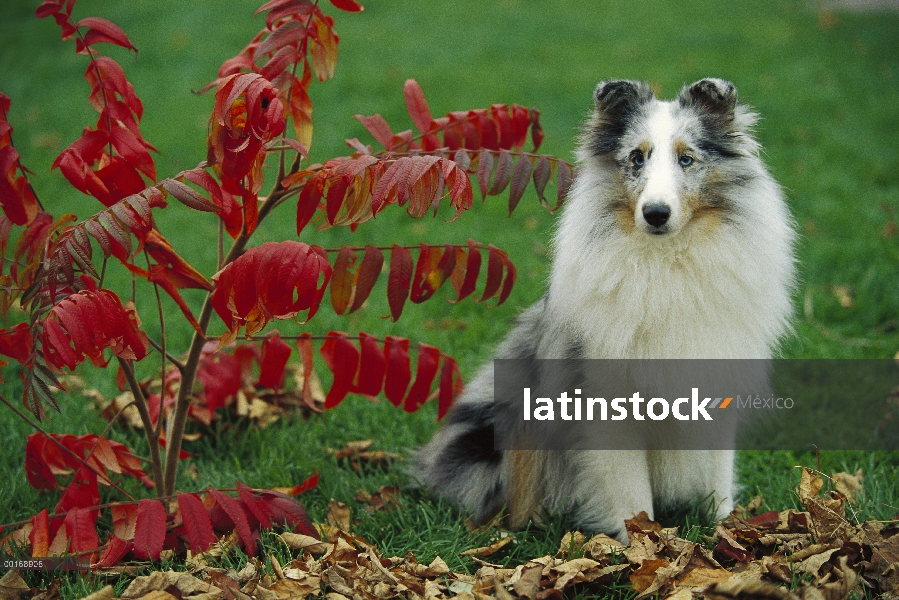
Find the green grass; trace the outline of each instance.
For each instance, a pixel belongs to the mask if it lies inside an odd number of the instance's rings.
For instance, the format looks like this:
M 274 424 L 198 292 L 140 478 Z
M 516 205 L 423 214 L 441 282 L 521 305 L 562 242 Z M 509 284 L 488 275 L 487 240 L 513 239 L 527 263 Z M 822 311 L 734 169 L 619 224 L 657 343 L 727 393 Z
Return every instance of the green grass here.
M 665 96 L 673 96 L 683 84 L 708 76 L 728 78 L 763 117 L 757 132 L 772 172 L 785 188 L 801 234 L 798 250 L 801 277 L 794 334 L 784 345 L 784 357 L 846 358 L 891 357 L 899 350 L 899 236 L 894 232 L 899 208 L 899 56 L 895 51 L 896 14 L 837 13 L 832 27 L 804 2 L 722 3 L 694 0 L 662 5 L 627 2 L 458 2 L 370 1 L 361 15 L 336 14 L 341 54 L 335 79 L 312 87 L 315 126 L 314 161 L 346 153 L 345 138 L 371 139 L 352 115 L 381 113 L 397 130 L 411 126 L 402 101 L 402 83 L 412 76 L 420 82 L 435 114 L 511 101 L 540 108 L 546 139 L 542 151 L 570 160 L 574 137 L 591 104 L 591 91 L 600 78 L 619 77 L 647 79 Z M 407 482 L 401 465 L 356 474 L 325 451 L 351 440 L 373 438 L 377 448 L 403 453 L 425 442 L 436 429 L 434 406 L 409 416 L 388 405 L 351 397 L 337 409 L 308 420 L 290 418 L 263 430 L 232 428 L 189 445 L 197 479 L 182 469 L 179 489 L 234 485 L 236 479 L 260 487 L 295 484 L 317 469 L 322 483 L 303 498 L 315 520 L 323 520 L 331 496 L 352 505 L 357 531 L 390 556 L 413 552 L 424 562 L 439 554 L 454 568 L 474 568 L 457 553 L 487 541 L 493 531 L 467 532 L 464 516 L 425 493 L 404 492 L 401 510 L 368 515 L 353 499 L 359 490 Z M 469 237 L 507 249 L 519 270 L 518 284 L 507 304 L 493 309 L 468 301 L 453 306 L 439 298 L 406 309 L 399 323 L 389 321 L 382 283 L 367 308 L 345 319 L 324 308 L 308 326 L 316 334 L 332 329 L 401 335 L 436 345 L 457 358 L 467 378 L 487 358 L 515 314 L 543 295 L 548 269 L 548 245 L 553 220 L 528 193 L 513 217 L 505 218 L 504 198 L 492 198 L 449 225 L 443 218 L 412 220 L 394 209 L 352 233 L 342 228 L 306 234 L 303 240 L 324 245 L 463 242 Z M 214 77 L 219 64 L 240 50 L 263 23 L 249 18 L 259 2 L 186 2 L 119 3 L 79 0 L 75 16 L 103 16 L 123 27 L 140 51 L 138 59 L 112 48 L 145 105 L 144 136 L 160 149 L 156 167 L 163 177 L 193 166 L 205 157 L 205 131 L 213 97 L 191 95 Z M 12 98 L 13 138 L 42 201 L 56 213 L 70 211 L 85 219 L 100 206 L 74 191 L 48 166 L 96 115 L 87 101 L 84 57 L 75 55 L 72 43 L 61 43 L 54 23 L 33 19 L 33 3 L 15 0 L 5 6 L 0 24 L 0 90 Z M 823 472 L 865 470 L 865 495 L 858 508 L 858 518 L 888 518 L 899 511 L 899 457 L 888 453 L 822 452 L 820 459 Z M 2 408 L 0 434 L 6 445 L 0 461 L 0 522 L 17 521 L 56 503 L 57 496 L 36 494 L 28 485 L 21 465 L 28 426 Z M 762 494 L 766 508 L 782 509 L 795 504 L 796 465 L 816 466 L 814 454 L 742 452 L 738 462 L 743 502 Z M 160 227 L 182 254 L 210 274 L 215 261 L 214 220 L 174 205 L 158 216 Z M 77 433 L 99 432 L 105 425 L 80 396 L 60 397 L 62 412 L 45 423 L 50 430 Z M 568 525 L 561 516 L 544 528 L 518 534 L 519 542 L 499 558 L 513 561 L 554 551 Z M 256 242 L 294 237 L 289 203 L 261 230 Z M 191 334 L 167 303 L 170 347 L 185 348 Z M 148 289 L 140 288 L 140 310 L 151 336 L 159 334 Z M 89 384 L 113 395 L 112 374 L 82 370 Z M 22 397 L 15 368 L 5 369 L 3 391 L 11 399 Z M 145 451 L 140 435 L 117 429 L 112 436 Z M 839 302 L 833 287 L 846 285 L 854 301 L 848 309 Z M 112 282 L 125 295 L 128 278 L 114 272 Z M 674 517 L 689 529 L 697 522 L 694 514 Z M 67 593 L 74 597 L 84 582 L 75 580 Z M 300 328 L 285 322 L 281 331 L 296 334 Z M 202 298 L 186 292 L 194 307 Z M 802 308 L 811 305 L 814 320 Z

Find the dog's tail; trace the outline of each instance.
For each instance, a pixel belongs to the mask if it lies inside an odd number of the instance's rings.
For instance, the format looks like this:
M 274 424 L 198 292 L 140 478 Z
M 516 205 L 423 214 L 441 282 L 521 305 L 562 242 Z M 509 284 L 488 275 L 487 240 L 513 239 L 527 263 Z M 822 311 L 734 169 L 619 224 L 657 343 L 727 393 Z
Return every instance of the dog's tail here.
M 488 364 L 466 387 L 449 412 L 443 427 L 429 444 L 419 451 L 414 475 L 421 484 L 467 511 L 479 524 L 488 521 L 506 508 L 509 526 L 516 527 L 524 525 L 540 505 L 543 458 L 533 451 L 501 450 L 495 447 L 496 427 L 508 434 L 511 423 L 498 423 L 494 408 L 494 364 Z M 498 348 L 497 358 L 532 359 L 536 356 L 545 304 L 542 300 L 520 316 L 517 325 Z
M 469 512 L 476 522 L 481 523 L 488 521 L 503 509 L 507 496 L 503 473 L 504 451 L 494 448 L 494 407 L 492 399 L 471 401 L 470 393 L 466 393 L 465 401 L 456 403 L 447 415 L 445 424 L 434 438 L 418 452 L 414 475 L 422 485 Z M 473 386 L 483 377 L 478 377 L 468 386 L 468 390 L 477 389 Z M 488 389 L 492 393 L 492 382 Z

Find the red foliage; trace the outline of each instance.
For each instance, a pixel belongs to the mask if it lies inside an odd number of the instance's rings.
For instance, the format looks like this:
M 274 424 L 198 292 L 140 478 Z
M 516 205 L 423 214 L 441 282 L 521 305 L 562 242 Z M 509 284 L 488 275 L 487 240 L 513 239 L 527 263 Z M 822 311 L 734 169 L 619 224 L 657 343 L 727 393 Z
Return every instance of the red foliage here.
M 278 390 L 283 387 L 285 375 L 285 368 L 292 351 L 289 345 L 282 341 L 276 329 L 266 339 L 262 344 L 260 363 L 260 375 L 256 385 L 262 387 L 272 388 Z
M 355 116 L 387 151 L 406 152 L 410 150 L 420 150 L 431 151 L 444 148 L 453 151 L 464 149 L 476 151 L 482 149 L 497 151 L 503 149 L 521 150 L 526 142 L 529 130 L 535 153 L 543 140 L 543 132 L 539 122 L 539 111 L 521 106 L 494 104 L 490 108 L 448 113 L 445 117 L 434 119 L 419 84 L 411 78 L 404 84 L 404 96 L 408 112 L 414 124 L 421 131 L 420 142 L 414 140 L 411 130 L 395 134 L 380 114 L 369 117 L 359 115 Z
M 190 549 L 194 552 L 202 552 L 208 549 L 217 539 L 214 532 L 205 507 L 200 499 L 194 494 L 179 493 L 177 499 Z
M 377 344 L 375 338 L 367 334 L 360 334 L 358 350 L 345 333 L 331 331 L 328 335 L 321 349 L 322 357 L 335 378 L 325 401 L 325 408 L 332 408 L 341 402 L 350 392 L 373 396 L 383 393 L 396 406 L 402 406 L 408 412 L 415 411 L 432 396 L 432 386 L 438 370 L 441 370 L 440 384 L 435 393 L 439 399 L 439 419 L 444 416 L 450 405 L 455 394 L 461 390 L 458 368 L 454 359 L 440 352 L 437 348 L 422 343 L 418 344 L 418 358 L 416 376 L 411 388 L 408 384 L 412 381 L 409 351 L 410 343 L 408 339 L 386 336 L 382 350 Z M 442 371 L 439 366 L 442 360 Z
M 76 52 L 87 56 L 85 75 L 98 119 L 51 164 L 76 189 L 99 200 L 105 208 L 81 222 L 73 215 L 52 216 L 39 202 L 12 139 L 9 97 L 0 95 L 0 314 L 6 320 L 16 305 L 27 315 L 0 332 L 0 353 L 23 364 L 24 404 L 40 418 L 44 416 L 43 402 L 56 406 L 52 388 L 62 388 L 57 375 L 90 359 L 94 366 L 106 367 L 110 354 L 120 359 L 118 382 L 127 385 L 153 427 L 148 427 L 153 473 L 169 475 L 155 445 L 168 443 L 171 462 L 187 455 L 181 447 L 183 431 L 160 431 L 161 416 L 176 424 L 190 417 L 207 425 L 241 393 L 268 387 L 283 397 L 290 347 L 275 330 L 262 343 L 223 348 L 240 334 L 257 335 L 274 319 L 313 318 L 330 286 L 330 302 L 339 316 L 360 310 L 369 298 L 385 264 L 384 250 L 390 250 L 385 286 L 391 319 L 398 320 L 407 302 L 424 303 L 449 281 L 457 303 L 467 297 L 502 304 L 509 296 L 517 275 L 507 253 L 487 243 L 348 246 L 328 250 L 297 241 L 270 242 L 246 249 L 258 224 L 291 195 L 297 195 L 296 228 L 300 235 L 311 222 L 321 229 L 345 224 L 352 231 L 395 204 L 415 218 L 437 213 L 444 200 L 452 206 L 451 221 L 473 206 L 473 177 L 483 198 L 509 192 L 508 211 L 514 211 L 531 182 L 541 202 L 552 211 L 560 206 L 573 176 L 568 163 L 537 153 L 543 137 L 538 111 L 514 103 L 451 112 L 435 119 L 419 84 L 409 79 L 402 93 L 414 128 L 396 133 L 380 115 L 356 117 L 384 149 L 377 152 L 356 139 L 347 141 L 354 153 L 309 165 L 313 128 L 309 88 L 314 78 L 322 82 L 334 76 L 339 40 L 331 18 L 315 0 L 270 0 L 256 12 L 265 14 L 265 27 L 238 55 L 224 63 L 208 89 L 216 88 L 204 163 L 157 182 L 154 149 L 139 130 L 144 108 L 120 64 L 97 51 L 103 42 L 138 52 L 125 31 L 101 17 L 72 18 L 75 0 L 44 0 L 35 11 L 39 18 L 53 17 L 65 40 L 74 40 Z M 164 551 L 187 547 L 201 552 L 215 541 L 215 532 L 235 532 L 249 554 L 256 553 L 259 528 L 278 525 L 313 536 L 317 535 L 301 505 L 290 496 L 238 484 L 238 498 L 210 489 L 204 503 L 197 495 L 177 494 L 177 508 L 152 499 L 100 507 L 99 485 L 112 486 L 123 476 L 134 476 L 163 495 L 175 495 L 174 479 L 152 482 L 131 450 L 102 436 L 34 435 L 27 440 L 25 463 L 28 481 L 39 490 L 63 490 L 55 514 L 38 513 L 28 523 L 32 555 L 43 556 L 64 548 L 99 556 L 99 565 L 111 566 L 126 558 L 155 559 Z M 295 335 L 302 372 L 302 404 L 321 411 L 313 396 L 314 340 L 324 338 L 319 352 L 334 377 L 323 406 L 337 406 L 349 393 L 384 397 L 409 412 L 436 398 L 441 419 L 462 386 L 458 364 L 435 347 L 392 336 L 379 340 L 370 335 L 329 332 L 327 336 Z M 150 340 L 141 329 L 136 305 L 122 302 L 104 283 L 108 258 L 115 258 L 136 281 L 131 298 L 146 316 L 156 312 L 142 306 L 162 288 L 197 333 L 185 353 L 156 342 L 163 364 L 162 382 L 138 382 L 132 363 L 150 355 Z M 167 207 L 171 196 L 189 210 L 213 214 L 235 243 L 228 254 L 221 246 L 218 272 L 208 279 L 174 248 L 157 227 L 153 212 Z M 273 152 L 280 156 L 275 183 L 267 196 L 260 196 L 265 161 Z M 197 318 L 181 293 L 186 289 L 202 290 L 208 302 Z M 207 340 L 210 313 L 214 310 L 228 329 L 216 343 Z M 114 532 L 100 547 L 96 522 L 109 507 Z M 363 10 L 356 0 L 329 0 L 333 7 L 350 13 Z M 545 197 L 547 185 L 555 177 L 557 192 L 555 203 Z M 317 485 L 317 474 L 291 491 L 298 493 Z M 533 152 L 523 151 L 530 138 Z
M 133 543 L 133 550 L 135 557 L 141 560 L 158 559 L 162 552 L 165 539 L 166 527 L 166 509 L 160 501 L 153 499 L 142 499 L 137 506 L 135 532 Z
M 209 127 L 207 160 L 221 180 L 223 191 L 233 195 L 239 195 L 243 201 L 243 218 L 245 235 L 249 235 L 255 230 L 258 219 L 258 199 L 257 194 L 263 183 L 262 167 L 267 154 L 265 144 L 282 133 L 285 126 L 283 107 L 272 84 L 259 74 L 242 74 L 225 77 L 219 83 L 215 98 L 215 105 Z
M 31 222 L 39 211 L 37 200 L 26 175 L 26 170 L 19 160 L 20 156 L 12 144 L 12 127 L 7 118 L 11 103 L 11 98 L 0 92 L 0 206 L 11 223 L 17 225 L 25 225 Z M 17 176 L 17 172 L 21 172 L 22 176 Z
M 124 308 L 116 295 L 108 290 L 86 290 L 70 295 L 57 304 L 49 313 L 43 323 L 42 342 L 44 355 L 49 364 L 57 368 L 67 367 L 72 370 L 87 357 L 96 366 L 104 366 L 109 362 L 102 356 L 105 349 L 110 348 L 115 356 L 131 360 L 141 360 L 147 353 L 148 343 L 146 335 L 138 329 L 136 313 L 132 310 Z
M 152 485 L 141 465 L 140 461 L 129 448 L 122 444 L 94 434 L 78 436 L 63 434 L 50 434 L 49 438 L 45 434 L 36 433 L 28 436 L 25 455 L 26 474 L 31 485 L 38 490 L 51 490 L 57 487 L 56 476 L 67 475 L 85 469 L 87 474 L 82 475 L 83 480 L 93 479 L 87 484 L 95 489 L 98 482 L 108 486 L 113 475 L 129 475 L 137 478 L 147 485 Z M 93 506 L 76 500 L 75 505 L 86 506 Z
M 292 318 L 302 311 L 308 310 L 307 321 L 317 311 L 331 276 L 331 268 L 322 250 L 297 241 L 267 242 L 260 247 L 251 249 L 221 270 L 212 278 L 217 286 L 211 298 L 212 306 L 230 330 L 223 337 L 223 341 L 232 341 L 241 327 L 245 326 L 248 335 L 258 332 L 273 318 L 283 319 Z
M 39 18 L 52 17 L 61 28 L 63 40 L 76 39 L 76 52 L 89 55 L 90 60 L 84 75 L 91 87 L 90 102 L 100 114 L 95 129 L 87 127 L 80 137 L 58 156 L 52 167 L 58 168 L 70 183 L 81 192 L 95 197 L 106 206 L 110 206 L 124 197 L 141 192 L 146 186 L 141 174 L 155 182 L 156 178 L 155 164 L 149 152 L 156 149 L 143 138 L 138 126 L 143 113 L 143 106 L 119 64 L 109 57 L 100 56 L 94 46 L 100 43 L 109 43 L 131 50 L 137 51 L 124 32 L 116 25 L 102 18 L 88 17 L 74 23 L 71 16 L 74 0 L 45 0 L 35 12 Z

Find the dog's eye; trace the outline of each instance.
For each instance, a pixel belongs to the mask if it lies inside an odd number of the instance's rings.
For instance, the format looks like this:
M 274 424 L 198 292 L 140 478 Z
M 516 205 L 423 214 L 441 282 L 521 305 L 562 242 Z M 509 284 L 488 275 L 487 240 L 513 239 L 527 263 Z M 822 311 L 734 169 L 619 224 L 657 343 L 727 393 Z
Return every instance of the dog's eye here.
M 634 150 L 630 155 L 630 159 L 633 165 L 637 167 L 642 167 L 645 162 L 645 158 L 643 152 L 639 150 Z
M 683 167 L 687 167 L 691 165 L 694 161 L 693 157 L 692 157 L 688 155 L 682 155 L 679 159 L 679 164 Z

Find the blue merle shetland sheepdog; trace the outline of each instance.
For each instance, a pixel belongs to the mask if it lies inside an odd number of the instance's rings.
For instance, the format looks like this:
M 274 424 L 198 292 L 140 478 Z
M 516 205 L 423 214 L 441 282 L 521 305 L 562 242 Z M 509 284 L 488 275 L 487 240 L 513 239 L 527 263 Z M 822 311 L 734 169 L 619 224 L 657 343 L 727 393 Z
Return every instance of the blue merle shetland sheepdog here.
M 751 135 L 757 116 L 737 100 L 735 85 L 719 79 L 704 79 L 682 89 L 675 101 L 657 100 L 647 83 L 614 79 L 601 82 L 594 92 L 595 110 L 585 126 L 578 153 L 579 168 L 554 237 L 554 259 L 547 295 L 523 314 L 497 351 L 496 358 L 668 359 L 673 358 L 770 358 L 789 326 L 794 278 L 794 228 L 781 190 L 759 158 L 759 145 Z M 434 439 L 419 452 L 416 475 L 420 482 L 484 522 L 504 510 L 509 527 L 519 527 L 550 512 L 568 512 L 581 528 L 627 539 L 623 521 L 644 510 L 650 514 L 710 498 L 718 518 L 731 512 L 735 491 L 733 450 L 621 451 L 515 451 L 494 449 L 494 429 L 505 426 L 494 419 L 493 391 L 494 371 L 491 363 L 469 382 Z

